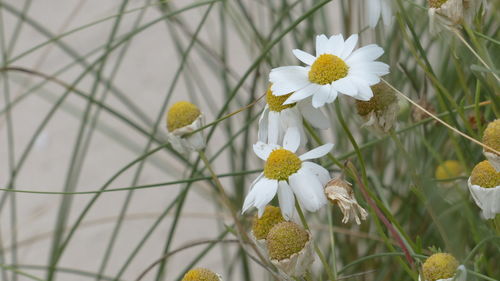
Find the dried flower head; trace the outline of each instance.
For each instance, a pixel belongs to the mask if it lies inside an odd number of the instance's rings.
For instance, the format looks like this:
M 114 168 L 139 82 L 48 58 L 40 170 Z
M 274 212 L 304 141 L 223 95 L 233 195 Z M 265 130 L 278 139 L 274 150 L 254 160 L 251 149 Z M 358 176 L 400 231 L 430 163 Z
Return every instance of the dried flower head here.
M 354 218 L 357 224 L 360 224 L 360 215 L 362 220 L 365 220 L 368 214 L 358 203 L 355 197 L 352 189 L 351 184 L 343 180 L 339 177 L 329 181 L 326 185 L 324 191 L 329 201 L 333 203 L 338 205 L 342 212 L 344 216 L 342 222 L 346 223 Z
M 271 228 L 277 224 L 285 221 L 281 213 L 281 208 L 269 205 L 265 209 L 263 215 L 259 218 L 257 214 L 254 217 L 252 227 L 252 231 L 254 236 L 257 240 L 266 239 L 267 236 Z
M 371 87 L 373 93 L 373 97 L 367 101 L 356 100 L 356 106 L 358 114 L 364 118 L 367 122 L 362 126 L 371 126 L 378 131 L 383 132 L 388 132 L 393 126 L 396 120 L 396 117 L 399 110 L 398 99 L 393 89 L 386 84 L 381 82 Z

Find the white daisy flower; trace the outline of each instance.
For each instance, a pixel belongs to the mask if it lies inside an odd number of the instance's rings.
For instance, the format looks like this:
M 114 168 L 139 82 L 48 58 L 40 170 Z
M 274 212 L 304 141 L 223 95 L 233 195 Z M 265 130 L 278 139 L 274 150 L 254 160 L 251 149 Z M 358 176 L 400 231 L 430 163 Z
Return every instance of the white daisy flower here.
M 327 154 L 332 149 L 333 144 L 329 143 L 318 147 L 299 156 L 295 154 L 300 144 L 300 135 L 297 128 L 289 128 L 284 136 L 283 147 L 273 144 L 268 144 L 259 142 L 253 146 L 254 151 L 259 158 L 266 161 L 263 173 L 258 176 L 256 180 L 252 183 L 251 188 L 245 199 L 242 210 L 243 213 L 252 207 L 257 207 L 259 218 L 263 214 L 265 207 L 274 197 L 278 192 L 278 197 L 283 216 L 287 221 L 293 216 L 295 196 L 297 196 L 299 203 L 307 210 L 313 212 L 318 210 L 327 202 L 326 197 L 323 192 L 323 187 L 330 178 L 328 171 L 319 165 L 306 160 L 319 158 Z
M 276 96 L 281 96 L 294 92 L 283 104 L 291 104 L 312 96 L 312 105 L 317 108 L 334 101 L 339 93 L 347 95 L 362 100 L 369 100 L 373 95 L 370 86 L 379 83 L 381 76 L 389 73 L 389 65 L 376 61 L 384 52 L 382 48 L 374 44 L 368 45 L 353 51 L 358 41 L 358 35 L 354 34 L 344 41 L 343 35 L 339 34 L 328 38 L 324 35 L 317 35 L 316 40 L 316 57 L 298 49 L 293 50 L 294 55 L 307 66 L 288 66 L 275 68 L 270 72 L 271 89 Z
M 266 96 L 266 105 L 259 121 L 258 140 L 261 142 L 275 144 L 281 143 L 284 135 L 288 128 L 293 127 L 297 127 L 299 131 L 301 143 L 303 146 L 307 141 L 303 125 L 303 118 L 316 128 L 323 129 L 327 129 L 329 126 L 328 119 L 323 115 L 321 111 L 312 107 L 310 100 L 304 100 L 297 103 L 282 105 L 291 94 L 280 96 L 275 96 L 269 86 Z
M 376 26 L 381 16 L 385 26 L 388 26 L 392 24 L 393 17 L 392 13 L 391 0 L 365 0 L 365 5 L 366 17 L 368 18 L 370 27 L 373 28 Z
M 470 177 L 468 180 L 468 185 L 470 193 L 477 205 L 482 211 L 482 217 L 486 219 L 491 219 L 495 218 L 496 214 L 500 214 L 500 172 L 496 171 L 495 169 L 488 160 L 484 160 L 476 165 L 473 169 Z

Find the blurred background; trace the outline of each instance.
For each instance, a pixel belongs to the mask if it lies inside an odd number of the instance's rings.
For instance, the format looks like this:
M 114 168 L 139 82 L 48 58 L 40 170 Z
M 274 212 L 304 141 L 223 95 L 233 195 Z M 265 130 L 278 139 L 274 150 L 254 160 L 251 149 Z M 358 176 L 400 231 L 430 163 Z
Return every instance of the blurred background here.
M 165 112 L 176 101 L 187 100 L 199 105 L 208 122 L 251 103 L 265 93 L 269 71 L 273 66 L 298 64 L 291 54 L 292 47 L 313 51 L 315 34 L 360 33 L 360 46 L 377 41 L 387 51 L 381 60 L 391 65 L 393 73 L 387 79 L 413 99 L 428 102 L 436 113 L 447 112 L 446 101 L 438 103 L 435 90 L 414 58 L 414 46 L 405 41 L 409 35 L 401 36 L 402 17 L 391 26 L 368 30 L 361 1 L 172 1 L 22 0 L 2 0 L 0 4 L 0 40 L 2 68 L 12 68 L 0 73 L 0 184 L 2 188 L 46 192 L 81 192 L 75 195 L 0 192 L 0 280 L 133 280 L 165 253 L 196 242 L 203 244 L 180 251 L 152 270 L 143 280 L 179 280 L 192 265 L 207 267 L 225 276 L 225 280 L 268 280 L 263 270 L 243 255 L 235 242 L 215 243 L 221 239 L 234 239 L 226 227 L 233 224 L 227 211 L 223 210 L 208 174 L 195 155 L 185 157 L 162 145 L 166 143 Z M 479 241 L 490 233 L 479 220 L 477 209 L 466 195 L 466 173 L 443 189 L 434 179 L 435 168 L 444 160 L 457 158 L 468 172 L 481 158 L 481 148 L 462 139 L 429 120 L 416 126 L 410 106 L 402 101 L 398 129 L 411 128 L 396 136 L 380 136 L 361 127 L 363 121 L 356 115 L 353 100 L 341 99 L 347 121 L 366 158 L 368 174 L 374 187 L 421 250 L 433 246 L 449 250 L 461 245 L 457 256 L 462 257 Z M 258 117 L 266 102 L 262 100 L 249 109 L 206 130 L 210 136 L 207 153 L 236 207 L 240 209 L 250 183 L 257 175 L 263 164 L 250 149 L 256 138 Z M 403 16 L 413 22 L 432 64 L 457 103 L 474 104 L 474 97 L 454 88 L 464 86 L 474 93 L 475 77 L 466 70 L 464 74 L 454 68 L 474 60 L 462 46 L 453 49 L 456 61 L 450 62 L 446 38 L 437 43 L 426 33 L 428 25 L 423 1 L 400 1 L 408 11 Z M 366 255 L 386 250 L 376 226 L 370 223 L 343 225 L 337 208 L 329 207 L 310 219 L 320 241 L 329 242 L 326 212 L 333 214 L 333 229 L 339 242 L 338 267 Z M 331 105 L 324 111 L 330 116 L 332 128 L 318 133 L 322 140 L 337 143 L 333 153 L 341 160 L 357 159 Z M 357 280 L 391 280 L 391 265 L 398 265 L 395 259 L 384 259 L 384 270 L 377 261 L 364 267 L 353 267 L 351 274 L 378 269 L 375 273 Z M 484 26 L 485 35 L 498 27 L 498 20 Z M 490 122 L 496 114 L 489 108 L 482 116 Z M 482 257 L 487 260 L 499 256 L 497 249 Z M 465 75 L 466 85 L 457 85 L 455 77 Z M 458 118 L 459 130 L 471 127 Z M 474 137 L 480 137 L 482 126 L 472 131 Z M 124 190 L 102 193 L 95 191 L 124 188 Z M 481 101 L 491 96 L 486 92 L 478 97 Z M 330 166 L 331 173 L 339 173 L 339 167 Z M 446 196 L 454 188 L 452 200 Z M 395 276 L 405 276 L 401 268 Z M 412 192 L 416 185 L 424 189 Z

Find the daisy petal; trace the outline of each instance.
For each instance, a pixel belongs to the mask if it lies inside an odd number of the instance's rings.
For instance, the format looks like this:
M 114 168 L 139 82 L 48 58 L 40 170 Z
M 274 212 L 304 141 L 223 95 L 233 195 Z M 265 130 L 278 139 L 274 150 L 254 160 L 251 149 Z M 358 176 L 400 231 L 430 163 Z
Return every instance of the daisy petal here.
M 334 145 L 330 143 L 326 143 L 328 144 L 325 144 L 316 148 L 305 153 L 298 157 L 302 160 L 302 161 L 319 158 L 327 154 L 332 149 Z
M 268 117 L 269 121 L 268 134 L 268 143 L 271 144 L 276 144 L 278 143 L 280 127 L 280 118 L 279 112 L 270 111 Z
M 283 217 L 286 219 L 284 220 L 289 220 L 293 217 L 295 197 L 290 187 L 286 181 L 279 181 L 278 184 L 278 197 L 279 203 Z
M 353 96 L 357 95 L 357 89 L 353 83 L 349 76 L 344 78 L 343 78 L 333 82 L 332 85 L 335 89 L 336 90 L 341 93 L 346 95 Z
M 260 182 L 260 181 L 263 177 L 263 173 L 262 173 L 252 182 L 251 187 L 251 189 L 245 198 L 245 200 L 242 209 L 242 213 L 245 213 L 249 208 L 253 206 L 255 201 L 256 193 L 254 190 L 254 186 L 258 183 Z
M 328 99 L 327 98 L 327 103 L 331 103 L 336 100 L 337 96 L 338 96 L 338 92 L 332 87 L 331 87 Z
M 297 49 L 292 50 L 292 51 L 296 58 L 300 60 L 302 62 L 308 65 L 312 65 L 314 62 L 316 58 L 310 54 L 301 50 Z
M 341 53 L 344 48 L 344 41 L 342 33 L 337 35 L 334 35 L 330 37 L 329 42 L 329 48 L 331 52 L 331 54 L 338 56 L 340 56 Z
M 323 192 L 323 187 L 317 178 L 306 169 L 301 168 L 298 172 L 289 177 L 290 186 L 293 191 L 304 208 L 309 211 L 314 212 L 321 208 L 326 202 L 326 197 Z
M 268 144 L 260 141 L 253 145 L 253 150 L 256 155 L 261 159 L 265 161 L 266 161 L 269 156 L 269 155 L 274 149 L 278 149 L 279 147 L 278 145 L 272 144 Z
M 371 45 L 364 46 L 356 50 L 346 59 L 346 63 L 349 65 L 354 65 L 358 63 L 363 63 L 369 61 L 373 61 L 383 55 L 384 51 L 382 48 L 375 44 L 369 44 Z
M 389 67 L 387 64 L 380 62 L 376 61 L 374 62 L 366 63 L 364 66 L 366 72 L 368 72 L 379 75 L 384 75 L 389 73 Z
M 392 9 L 390 3 L 389 3 L 386 1 L 382 1 L 381 6 L 381 12 L 383 21 L 385 26 L 390 26 L 392 23 L 393 18 L 392 13 Z
M 306 98 L 314 94 L 320 89 L 321 85 L 310 83 L 309 85 L 297 91 L 288 98 L 284 103 L 285 104 L 291 104 Z
M 301 112 L 305 119 L 315 127 L 321 129 L 325 129 L 329 128 L 329 124 L 328 120 L 324 114 L 319 109 L 315 109 L 312 105 L 310 100 L 308 99 L 309 100 L 304 100 L 298 103 Z
M 260 181 L 256 183 L 252 190 L 255 192 L 254 202 L 253 204 L 258 210 L 258 216 L 261 217 L 265 209 L 265 207 L 273 198 L 276 194 L 278 186 L 278 180 L 269 179 L 264 176 Z
M 330 175 L 327 169 L 315 163 L 311 162 L 303 162 L 302 164 L 304 168 L 308 169 L 310 172 L 317 176 L 319 180 L 323 186 L 331 179 Z
M 358 34 L 353 34 L 345 41 L 344 48 L 340 56 L 341 59 L 346 59 L 352 52 L 356 45 L 358 41 Z
M 267 142 L 268 136 L 268 116 L 269 110 L 267 104 L 259 119 L 258 137 L 258 141 L 263 142 Z
M 272 69 L 269 76 L 270 82 L 273 83 L 271 87 L 272 93 L 277 96 L 285 95 L 298 90 L 306 86 L 310 83 L 308 79 L 308 72 L 306 68 L 299 66 L 286 66 Z
M 283 148 L 293 152 L 296 152 L 300 144 L 300 135 L 299 131 L 297 127 L 291 127 L 289 128 L 288 128 L 285 134 L 283 142 Z
M 328 53 L 328 38 L 323 34 L 321 35 L 317 35 L 316 40 L 316 57 L 320 56 L 322 54 Z
M 313 95 L 312 102 L 313 107 L 318 108 L 323 106 L 326 102 L 329 96 L 331 85 L 327 84 L 329 85 L 322 85 L 320 89 Z
M 380 0 L 366 0 L 367 8 L 366 10 L 368 14 L 367 16 L 369 20 L 369 25 L 372 29 L 373 28 L 377 25 L 380 15 L 381 11 L 381 5 Z
M 370 100 L 373 96 L 373 94 L 372 90 L 367 82 L 357 77 L 351 77 L 351 79 L 358 90 L 358 94 L 353 97 L 360 100 L 366 101 Z

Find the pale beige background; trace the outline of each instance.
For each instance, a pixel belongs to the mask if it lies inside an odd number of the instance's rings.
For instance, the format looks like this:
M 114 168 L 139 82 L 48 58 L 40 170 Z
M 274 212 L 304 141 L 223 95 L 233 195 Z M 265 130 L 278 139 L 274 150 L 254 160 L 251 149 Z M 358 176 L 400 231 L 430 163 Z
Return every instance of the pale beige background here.
M 160 22 L 134 38 L 113 83 L 153 121 L 156 117 L 179 64 L 180 59 L 164 22 Z M 85 104 L 81 98 L 70 95 L 38 138 L 35 145 L 17 179 L 16 187 L 20 189 L 55 191 L 62 190 Z M 102 112 L 77 183 L 77 191 L 96 190 L 116 172 L 140 154 L 147 140 L 128 126 L 106 113 Z M 52 235 L 61 197 L 57 195 L 16 194 L 17 209 L 18 263 L 25 265 L 47 265 Z M 115 192 L 102 195 L 89 213 L 64 254 L 58 266 L 97 272 L 115 220 L 122 206 L 127 192 Z M 179 192 L 181 185 L 136 191 L 134 195 L 116 245 L 106 271 L 106 275 L 114 275 L 155 219 Z M 35 0 L 29 8 L 28 16 L 55 34 L 61 33 L 117 13 L 120 1 L 85 0 Z M 215 238 L 219 232 L 220 217 L 214 208 L 207 183 L 198 183 L 190 193 L 171 249 L 199 240 Z M 12 112 L 14 130 L 16 162 L 55 100 L 62 95 L 63 89 L 51 82 L 15 106 Z M 222 103 L 221 83 L 196 50 L 192 52 L 188 65 L 198 69 L 208 89 L 197 89 L 198 101 L 208 120 L 214 120 L 207 99 L 215 103 L 218 109 Z M 186 172 L 181 164 L 166 153 L 158 153 L 148 161 L 138 184 L 163 182 L 180 179 Z M 74 60 L 52 43 L 12 64 L 51 74 Z M 124 279 L 132 280 L 161 254 L 171 220 L 169 216 L 154 233 L 127 270 Z M 107 21 L 64 38 L 63 41 L 81 55 L 105 43 L 110 33 L 112 21 Z M 229 49 L 229 65 L 240 77 L 256 56 L 256 48 L 249 46 L 252 42 L 242 41 L 233 26 L 229 25 L 230 36 Z M 26 23 L 10 57 L 15 56 L 48 39 Z M 0 118 L 0 184 L 4 187 L 9 180 L 6 119 L 3 114 Z M 12 242 L 10 212 L 12 206 L 8 203 L 3 208 L 0 218 L 1 243 L 5 250 L 6 264 L 12 263 L 10 248 Z M 176 254 L 168 264 L 168 280 L 172 280 L 203 247 L 199 247 Z M 43 80 L 17 73 L 9 73 L 11 99 Z M 201 38 L 216 49 L 219 38 L 218 16 L 220 8 L 216 6 L 201 33 Z M 224 273 L 220 247 L 212 251 L 198 264 Z M 68 218 L 71 226 L 92 195 L 76 195 Z M 206 6 L 182 15 L 188 21 L 190 30 L 194 31 Z M 18 18 L 2 10 L 6 38 L 10 38 Z M 178 83 L 171 101 L 188 99 L 184 77 Z M 130 187 L 135 167 L 116 180 L 111 187 Z M 105 103 L 128 116 L 134 116 L 110 93 Z M 138 13 L 125 15 L 118 34 L 130 31 Z M 82 71 L 82 67 L 78 66 L 57 77 L 70 84 Z M 219 128 L 208 153 L 218 150 L 227 137 Z M 222 154 L 216 166 L 217 173 L 229 172 L 228 154 Z M 233 110 L 246 103 L 249 96 L 246 85 L 237 95 L 242 98 L 232 103 Z M 149 22 L 161 15 L 156 7 L 149 7 L 141 23 Z M 77 87 L 89 94 L 95 76 L 88 75 Z M 104 72 L 107 78 L 115 63 L 118 50 L 110 56 Z M 58 280 L 87 280 L 79 275 L 59 273 Z M 5 2 L 21 10 L 25 1 L 9 0 Z M 144 5 L 145 1 L 130 1 L 127 10 Z M 264 16 L 259 26 L 266 35 L 269 24 Z M 252 163 L 249 168 L 257 168 L 262 164 L 250 153 Z M 338 12 L 338 3 L 327 5 L 334 17 Z M 5 107 L 3 78 L 2 79 L 0 109 Z M 248 4 L 252 13 L 259 13 L 256 2 Z M 27 271 L 44 279 L 45 271 Z M 177 8 L 185 5 L 187 1 L 173 1 Z M 237 129 L 242 120 L 237 118 L 232 121 Z M 336 34 L 341 25 L 328 28 Z M 183 35 L 182 43 L 185 49 L 188 37 Z M 153 271 L 145 280 L 151 280 L 157 271 Z M 120 133 L 119 141 L 109 133 Z M 256 124 L 252 128 L 252 140 L 257 129 Z M 260 85 L 257 94 L 261 95 L 264 85 Z M 97 94 L 102 96 L 103 89 L 102 83 Z M 137 117 L 132 119 L 145 127 Z M 232 182 L 225 179 L 224 183 L 228 185 Z M 87 61 L 93 61 L 97 56 L 93 56 Z M 19 280 L 30 280 L 20 276 Z

